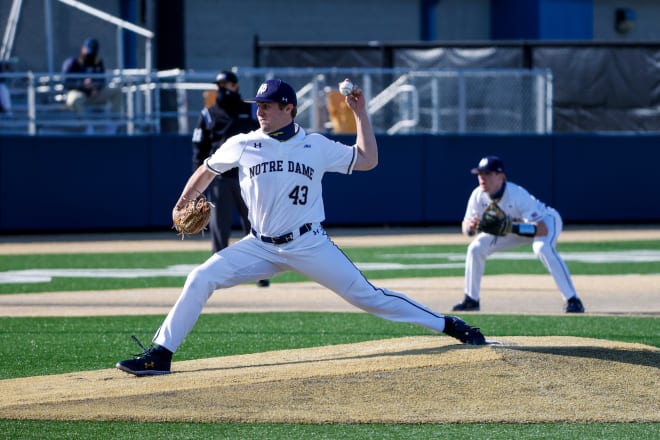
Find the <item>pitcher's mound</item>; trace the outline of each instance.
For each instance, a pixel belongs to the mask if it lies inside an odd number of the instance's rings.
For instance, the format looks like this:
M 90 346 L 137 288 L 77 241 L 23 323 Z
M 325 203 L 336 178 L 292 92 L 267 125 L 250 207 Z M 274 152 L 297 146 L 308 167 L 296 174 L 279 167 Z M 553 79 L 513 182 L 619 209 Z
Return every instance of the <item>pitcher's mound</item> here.
M 500 337 L 502 344 L 476 347 L 462 345 L 447 337 L 429 336 L 392 339 L 360 343 L 178 362 L 173 363 L 172 375 L 140 378 L 113 369 L 0 381 L 0 417 L 18 419 L 173 421 L 218 422 L 393 423 L 540 422 L 660 422 L 659 380 L 660 350 L 649 346 L 593 339 L 566 337 Z

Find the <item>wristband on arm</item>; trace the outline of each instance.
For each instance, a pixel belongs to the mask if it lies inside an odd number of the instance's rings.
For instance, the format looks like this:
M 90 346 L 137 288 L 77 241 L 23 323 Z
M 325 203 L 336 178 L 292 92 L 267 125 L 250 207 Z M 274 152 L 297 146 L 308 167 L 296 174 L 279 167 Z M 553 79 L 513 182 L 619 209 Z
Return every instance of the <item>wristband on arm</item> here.
M 512 225 L 512 232 L 518 235 L 523 236 L 533 237 L 536 235 L 537 229 L 536 225 L 528 223 L 516 223 Z

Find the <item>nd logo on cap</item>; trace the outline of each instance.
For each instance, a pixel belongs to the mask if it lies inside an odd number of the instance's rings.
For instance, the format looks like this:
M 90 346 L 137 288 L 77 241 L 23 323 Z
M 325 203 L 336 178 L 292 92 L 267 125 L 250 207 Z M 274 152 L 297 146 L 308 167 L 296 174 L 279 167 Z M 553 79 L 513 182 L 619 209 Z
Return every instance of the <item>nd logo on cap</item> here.
M 261 95 L 265 93 L 266 92 L 268 88 L 268 84 L 266 83 L 262 83 L 257 92 L 257 95 Z

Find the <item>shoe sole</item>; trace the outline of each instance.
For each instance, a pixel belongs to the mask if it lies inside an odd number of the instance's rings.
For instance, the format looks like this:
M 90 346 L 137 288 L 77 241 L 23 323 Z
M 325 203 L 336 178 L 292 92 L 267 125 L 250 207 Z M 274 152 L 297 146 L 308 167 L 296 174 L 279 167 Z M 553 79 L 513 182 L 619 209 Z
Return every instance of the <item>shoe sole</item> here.
M 135 371 L 118 363 L 116 364 L 116 368 L 127 373 L 137 376 L 163 375 L 170 374 L 172 371 L 152 370 L 145 370 Z

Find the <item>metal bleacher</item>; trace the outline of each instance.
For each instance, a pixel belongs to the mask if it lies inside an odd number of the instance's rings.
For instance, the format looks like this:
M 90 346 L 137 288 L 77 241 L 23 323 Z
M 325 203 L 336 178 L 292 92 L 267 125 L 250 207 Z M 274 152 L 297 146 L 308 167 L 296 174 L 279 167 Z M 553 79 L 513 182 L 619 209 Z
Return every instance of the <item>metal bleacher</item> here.
M 298 112 L 296 121 L 308 131 L 331 133 L 346 133 L 352 130 L 346 106 L 333 95 L 338 83 L 348 76 L 359 84 L 365 95 L 374 131 L 383 134 L 496 133 L 548 133 L 552 131 L 552 76 L 549 70 L 519 69 L 423 69 L 327 68 L 234 68 L 244 94 L 252 94 L 264 79 L 279 77 L 288 81 L 298 92 Z M 159 133 L 175 133 L 189 135 L 204 104 L 204 92 L 216 89 L 212 82 L 216 72 L 199 72 L 178 70 L 157 71 L 152 68 L 152 48 L 153 32 L 76 0 L 57 0 L 58 4 L 115 27 L 117 39 L 116 69 L 101 75 L 85 75 L 91 77 L 103 77 L 107 85 L 121 89 L 122 110 L 114 115 L 107 106 L 88 107 L 82 115 L 67 109 L 63 75 L 54 72 L 52 42 L 58 38 L 53 32 L 51 2 L 45 2 L 48 72 L 19 71 L 17 62 L 8 67 L 23 1 L 13 0 L 0 49 L 0 87 L 11 99 L 11 111 L 0 111 L 0 135 L 135 135 Z M 144 39 L 144 69 L 124 69 L 123 32 L 129 32 Z
M 327 133 L 348 133 L 352 131 L 350 110 L 334 93 L 339 82 L 348 77 L 359 84 L 365 95 L 372 124 L 376 133 L 385 134 L 492 133 L 548 133 L 552 131 L 552 76 L 549 70 L 519 69 L 425 69 L 327 68 L 235 68 L 245 97 L 256 91 L 262 81 L 274 77 L 284 78 L 297 90 L 298 98 L 297 122 L 308 131 Z M 0 135 L 136 135 L 160 133 L 190 134 L 204 105 L 204 92 L 215 90 L 213 80 L 216 72 L 200 72 L 178 70 L 157 71 L 152 68 L 152 48 L 153 32 L 76 0 L 57 0 L 58 5 L 83 13 L 115 28 L 117 39 L 116 69 L 87 77 L 103 77 L 108 87 L 121 89 L 122 110 L 114 115 L 106 105 L 89 107 L 81 115 L 67 108 L 63 75 L 54 72 L 52 42 L 57 39 L 52 26 L 51 2 L 45 2 L 48 72 L 19 71 L 17 62 L 8 67 L 23 1 L 13 0 L 9 14 L 0 52 L 0 88 L 11 98 L 11 110 L 0 112 Z M 124 31 L 144 39 L 144 68 L 124 69 L 123 36 Z
M 117 114 L 112 113 L 108 104 L 87 106 L 84 114 L 78 115 L 66 106 L 66 92 L 61 75 L 37 74 L 30 72 L 0 74 L 9 89 L 11 98 L 11 114 L 0 115 L 0 133 L 11 134 L 45 135 L 58 134 L 66 135 L 73 134 L 137 134 L 154 132 L 154 122 L 143 112 L 136 112 L 135 108 L 142 108 L 143 103 L 136 103 L 131 76 L 111 74 L 105 76 L 109 87 L 120 87 L 122 91 L 123 111 Z
M 550 72 L 525 69 L 493 70 L 435 70 L 299 68 L 235 68 L 243 91 L 256 90 L 264 78 L 281 77 L 291 83 L 298 92 L 298 114 L 295 120 L 309 132 L 340 133 L 329 107 L 329 97 L 343 78 L 350 77 L 360 85 L 368 101 L 368 109 L 375 132 L 383 134 L 495 133 L 548 133 L 552 131 L 552 77 Z M 122 88 L 122 112 L 114 115 L 106 106 L 92 107 L 81 117 L 65 106 L 62 76 L 27 72 L 3 72 L 0 76 L 11 89 L 12 115 L 0 116 L 0 134 L 52 135 L 61 134 L 105 135 L 110 134 L 134 135 L 160 133 L 190 134 L 204 104 L 204 92 L 215 89 L 213 82 L 215 72 L 187 72 L 178 69 L 156 72 L 135 69 L 111 72 L 105 75 L 108 86 Z
M 62 134 L 136 134 L 157 132 L 157 119 L 152 118 L 152 102 L 149 80 L 151 73 L 151 42 L 155 34 L 149 30 L 76 0 L 58 0 L 57 4 L 99 20 L 99 23 L 109 24 L 115 28 L 117 41 L 121 43 L 124 31 L 144 38 L 144 69 L 124 69 L 123 44 L 117 44 L 117 55 L 118 69 L 103 75 L 66 75 L 70 79 L 90 77 L 97 79 L 104 77 L 107 86 L 121 89 L 123 107 L 121 111 L 113 114 L 107 105 L 88 106 L 83 113 L 77 114 L 66 106 L 66 92 L 62 75 L 54 74 L 52 42 L 57 38 L 53 30 L 53 2 L 45 2 L 43 8 L 46 19 L 45 29 L 47 62 L 49 73 L 18 72 L 16 59 L 11 57 L 18 25 L 23 7 L 23 0 L 13 0 L 7 15 L 5 31 L 0 49 L 0 97 L 7 98 L 5 105 L 0 105 L 0 134 L 25 134 L 29 135 Z

